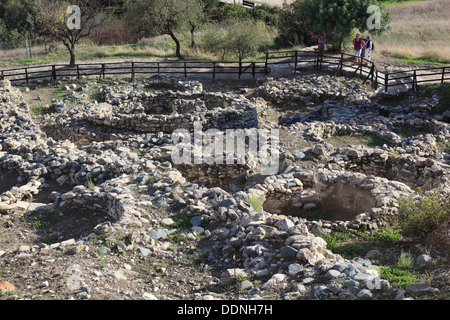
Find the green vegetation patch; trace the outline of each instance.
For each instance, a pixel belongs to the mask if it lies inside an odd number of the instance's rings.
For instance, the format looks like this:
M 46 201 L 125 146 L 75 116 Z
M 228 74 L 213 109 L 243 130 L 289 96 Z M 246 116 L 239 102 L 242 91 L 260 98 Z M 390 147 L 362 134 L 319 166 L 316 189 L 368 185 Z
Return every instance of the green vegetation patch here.
M 407 4 L 419 2 L 424 0 L 382 0 L 381 3 L 384 6 L 397 6 Z
M 399 225 L 402 231 L 405 235 L 419 237 L 425 237 L 441 226 L 446 224 L 450 219 L 450 199 L 443 197 L 439 191 L 433 192 L 425 192 L 419 189 L 417 197 L 411 196 L 407 198 L 399 199 L 399 205 L 398 209 L 399 215 Z
M 381 146 L 388 143 L 388 141 L 376 135 L 366 134 L 355 134 L 351 135 L 335 135 L 324 139 L 331 144 L 336 148 L 349 146 L 350 145 L 362 145 L 370 147 Z
M 419 282 L 419 275 L 417 271 L 402 268 L 395 266 L 392 267 L 388 266 L 380 266 L 380 275 L 382 279 L 388 280 L 390 284 L 396 287 L 403 287 L 407 285 Z
M 60 221 L 61 217 L 55 212 L 47 211 L 38 215 L 31 217 L 24 216 L 23 221 L 28 224 L 35 229 L 40 230 L 47 228 L 52 225 Z
M 394 55 L 393 54 L 392 59 L 393 59 L 400 62 L 404 62 L 414 64 L 426 65 L 429 64 L 441 64 L 446 65 L 450 64 L 450 60 L 448 59 L 441 58 L 429 56 L 420 56 L 418 57 L 414 56 Z
M 383 247 L 394 245 L 403 241 L 403 236 L 398 232 L 400 231 L 388 227 L 387 228 L 379 229 L 371 234 L 359 231 L 358 232 L 352 231 L 334 231 L 325 235 L 319 235 L 327 242 L 327 248 L 334 253 L 339 254 L 347 258 L 351 259 L 358 256 L 363 257 L 371 250 L 379 250 Z
M 341 232 L 339 231 L 335 231 L 328 234 L 320 236 L 327 242 L 327 248 L 334 253 L 342 255 L 343 257 L 351 259 L 358 256 L 363 257 L 371 250 L 378 249 L 378 246 L 373 242 L 366 240 L 366 235 L 361 232 L 355 232 L 345 231 Z
M 245 200 L 249 203 L 253 208 L 256 212 L 258 212 L 262 209 L 264 202 L 264 200 L 255 196 L 251 196 Z
M 431 110 L 430 113 L 432 115 L 436 115 L 443 114 L 444 112 L 449 110 L 450 104 L 450 86 L 447 84 L 425 84 L 420 94 L 420 98 L 430 98 L 434 96 L 437 96 L 439 100 L 437 107 Z

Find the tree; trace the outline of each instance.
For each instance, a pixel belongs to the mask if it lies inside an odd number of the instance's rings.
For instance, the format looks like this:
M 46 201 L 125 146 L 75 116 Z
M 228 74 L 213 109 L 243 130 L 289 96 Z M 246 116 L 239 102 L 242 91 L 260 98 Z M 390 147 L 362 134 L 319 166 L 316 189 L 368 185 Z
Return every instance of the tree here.
M 206 18 L 208 22 L 212 22 L 220 20 L 220 15 L 219 0 L 202 0 L 202 2 L 204 6 L 204 10 L 205 18 Z
M 362 32 L 368 31 L 372 34 L 378 34 L 386 30 L 388 27 L 390 19 L 388 13 L 381 11 L 381 24 L 379 29 L 368 30 L 367 22 L 371 14 L 367 12 L 370 5 L 375 5 L 381 8 L 381 5 L 378 0 L 295 0 L 294 5 L 298 8 L 300 17 L 310 31 L 326 34 L 328 42 L 332 42 L 335 49 L 341 50 L 344 39 L 351 34 L 352 30 L 356 29 Z
M 241 4 L 231 3 L 227 3 L 220 7 L 220 12 L 222 20 L 226 20 L 230 18 L 248 19 L 251 18 L 262 21 L 267 25 L 272 27 L 278 26 L 280 19 L 281 8 L 277 6 L 273 6 L 263 3 L 252 8 L 246 8 Z
M 245 59 L 252 56 L 257 53 L 260 48 L 268 44 L 271 38 L 266 25 L 261 21 L 250 19 L 231 18 L 221 24 L 218 28 L 212 29 L 209 32 L 206 36 L 205 46 L 208 51 L 221 55 L 222 61 L 226 56 L 231 56 L 238 59 L 240 63 Z
M 198 26 L 197 22 L 202 20 L 203 14 L 203 3 L 199 0 L 130 0 L 127 13 L 126 20 L 129 29 L 135 32 L 143 32 L 148 36 L 169 35 L 175 43 L 176 47 L 176 56 L 180 59 L 184 59 L 181 53 L 181 45 L 178 37 L 178 33 L 188 30 L 194 30 Z
M 55 0 L 41 0 L 37 10 L 36 23 L 38 30 L 41 35 L 46 35 L 56 40 L 62 42 L 70 53 L 70 67 L 76 67 L 76 62 L 75 49 L 77 42 L 81 39 L 90 35 L 92 30 L 103 24 L 111 16 L 104 12 L 105 1 L 101 0 L 70 0 L 70 2 Z M 80 8 L 79 27 L 69 28 L 68 21 L 72 19 L 73 11 L 68 10 L 69 6 L 77 6 Z
M 7 0 L 0 4 L 0 32 L 1 30 L 0 39 L 11 41 L 27 39 L 35 33 L 35 12 L 33 0 Z
M 188 11 L 186 16 L 189 27 L 191 38 L 191 48 L 194 48 L 196 44 L 195 41 L 195 33 L 196 29 L 207 22 L 205 14 L 205 5 L 203 1 L 195 0 L 185 0 L 185 1 L 189 7 L 189 11 Z
M 239 61 L 240 63 L 243 59 L 256 53 L 261 43 L 260 30 L 259 28 L 265 28 L 265 25 L 263 23 L 252 20 L 247 20 L 231 19 L 227 22 L 228 24 L 227 30 L 228 32 L 227 36 L 228 40 L 227 43 L 230 50 Z
M 288 47 L 293 46 L 304 45 L 308 46 L 313 44 L 311 40 L 313 33 L 310 28 L 307 24 L 305 17 L 300 10 L 301 2 L 296 0 L 295 2 L 288 4 L 284 1 L 281 11 L 279 15 L 279 34 L 275 41 L 278 47 Z

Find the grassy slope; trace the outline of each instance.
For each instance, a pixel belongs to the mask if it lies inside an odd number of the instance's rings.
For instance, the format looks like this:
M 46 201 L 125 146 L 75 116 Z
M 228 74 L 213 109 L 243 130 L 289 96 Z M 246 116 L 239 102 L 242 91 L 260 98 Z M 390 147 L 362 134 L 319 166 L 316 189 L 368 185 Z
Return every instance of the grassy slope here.
M 401 1 L 397 0 L 382 1 L 386 6 L 386 10 L 390 11 L 392 20 L 391 25 L 391 30 L 380 36 L 374 38 L 377 53 L 386 56 L 388 56 L 403 62 L 425 64 L 450 64 L 450 1 L 444 0 L 424 0 L 420 1 L 414 0 Z
M 399 6 L 401 5 L 413 3 L 422 1 L 424 0 L 382 0 L 381 3 L 386 6 Z

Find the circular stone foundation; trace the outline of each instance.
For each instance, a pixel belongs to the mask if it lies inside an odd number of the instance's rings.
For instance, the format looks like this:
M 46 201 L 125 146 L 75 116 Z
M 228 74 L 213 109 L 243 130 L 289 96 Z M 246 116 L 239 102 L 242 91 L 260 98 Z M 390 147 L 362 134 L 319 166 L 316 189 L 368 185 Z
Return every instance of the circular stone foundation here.
M 327 185 L 320 183 L 314 191 L 307 191 L 299 197 L 292 198 L 281 204 L 279 199 L 274 196 L 269 196 L 264 203 L 264 209 L 269 212 L 305 218 L 308 220 L 318 220 L 320 219 L 332 221 L 342 220 L 340 221 L 354 220 L 358 215 L 369 211 L 378 204 L 375 197 L 369 190 L 360 189 L 350 184 L 342 183 L 339 182 L 332 185 Z
M 317 174 L 310 172 L 291 172 L 280 175 L 267 177 L 263 183 L 245 191 L 250 195 L 264 200 L 263 210 L 273 214 L 291 216 L 303 218 L 310 222 L 323 221 L 331 228 L 341 229 L 349 227 L 356 229 L 365 228 L 374 229 L 381 225 L 385 225 L 389 217 L 397 212 L 398 198 L 411 195 L 415 192 L 405 184 L 383 178 L 375 177 L 353 172 L 339 172 L 322 169 Z

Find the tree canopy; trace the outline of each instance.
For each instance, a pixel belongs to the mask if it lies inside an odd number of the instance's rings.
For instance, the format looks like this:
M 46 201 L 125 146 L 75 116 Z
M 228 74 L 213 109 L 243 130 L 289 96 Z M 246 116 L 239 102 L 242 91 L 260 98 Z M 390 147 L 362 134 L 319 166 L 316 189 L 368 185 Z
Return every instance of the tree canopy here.
M 22 40 L 29 37 L 35 33 L 35 8 L 34 1 L 30 0 L 8 0 L 0 2 L 0 40 L 14 41 L 18 40 Z
M 375 5 L 381 8 L 381 3 L 377 0 L 296 0 L 292 5 L 294 22 L 300 22 L 308 30 L 317 33 L 324 33 L 333 45 L 335 49 L 341 49 L 345 38 L 350 34 L 354 28 L 362 32 L 367 31 L 372 34 L 376 34 L 384 31 L 388 26 L 390 20 L 388 14 L 380 9 L 380 24 L 379 29 L 368 30 L 368 24 L 367 22 L 371 15 L 368 11 L 369 6 Z
M 203 9 L 205 4 L 200 0 L 130 0 L 126 20 L 128 27 L 132 30 L 138 32 L 143 32 L 148 36 L 168 35 L 172 38 L 176 45 L 176 54 L 178 58 L 183 59 L 180 42 L 177 34 L 188 28 L 192 28 L 204 13 Z

